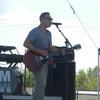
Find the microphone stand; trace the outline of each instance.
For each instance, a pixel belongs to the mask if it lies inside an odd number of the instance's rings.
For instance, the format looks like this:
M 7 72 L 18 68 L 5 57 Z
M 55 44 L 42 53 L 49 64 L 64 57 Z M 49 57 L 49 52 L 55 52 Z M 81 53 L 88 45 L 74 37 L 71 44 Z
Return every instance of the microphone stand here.
M 64 62 L 65 66 L 66 74 L 65 72 L 66 82 L 66 87 L 65 85 L 66 91 L 64 92 L 66 92 L 64 96 L 64 100 L 75 100 L 76 96 L 75 98 L 75 63 L 73 63 L 72 59 L 70 62 L 67 57 L 65 59 L 67 60 Z M 56 26 L 57 28 L 60 33 L 62 34 L 66 41 L 65 40 L 66 47 L 67 49 L 69 45 L 71 48 L 71 50 L 72 48 L 74 52 L 74 49 L 69 41 L 62 32 L 59 28 L 57 24 Z M 69 88 L 69 87 L 73 87 L 74 88 Z
M 65 42 L 67 49 L 69 45 L 70 45 L 72 49 L 73 49 L 73 48 L 70 42 L 69 41 L 62 32 L 59 28 L 57 24 L 56 26 L 58 30 L 62 35 L 65 39 L 66 41 Z

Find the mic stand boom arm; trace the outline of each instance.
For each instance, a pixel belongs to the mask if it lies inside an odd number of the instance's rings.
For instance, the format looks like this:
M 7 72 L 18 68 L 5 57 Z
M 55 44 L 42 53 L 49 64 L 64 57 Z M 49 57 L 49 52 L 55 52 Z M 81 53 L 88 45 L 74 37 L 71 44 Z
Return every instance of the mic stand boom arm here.
M 73 48 L 70 42 L 69 41 L 62 32 L 59 28 L 57 24 L 56 26 L 58 30 L 62 35 L 65 39 L 66 40 L 65 43 L 67 48 L 68 46 L 69 45 L 70 45 L 72 49 L 73 49 Z

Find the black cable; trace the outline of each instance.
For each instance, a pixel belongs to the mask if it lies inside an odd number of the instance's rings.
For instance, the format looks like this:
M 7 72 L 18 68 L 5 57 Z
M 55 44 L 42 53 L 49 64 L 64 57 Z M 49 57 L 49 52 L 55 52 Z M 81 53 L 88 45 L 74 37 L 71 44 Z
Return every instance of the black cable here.
M 92 42 L 94 45 L 96 49 L 98 49 L 97 46 L 92 38 L 89 33 L 87 29 L 83 23 L 82 22 L 78 15 L 76 14 L 75 10 L 68 0 L 67 1 L 68 3 L 73 12 L 74 16 L 75 14 L 77 18 L 83 28 Z

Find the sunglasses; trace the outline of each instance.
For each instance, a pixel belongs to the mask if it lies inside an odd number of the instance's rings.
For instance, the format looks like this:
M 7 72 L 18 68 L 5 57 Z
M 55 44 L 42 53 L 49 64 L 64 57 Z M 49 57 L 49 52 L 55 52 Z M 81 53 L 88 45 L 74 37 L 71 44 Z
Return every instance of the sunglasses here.
M 50 17 L 44 17 L 44 18 L 52 21 L 53 19 Z

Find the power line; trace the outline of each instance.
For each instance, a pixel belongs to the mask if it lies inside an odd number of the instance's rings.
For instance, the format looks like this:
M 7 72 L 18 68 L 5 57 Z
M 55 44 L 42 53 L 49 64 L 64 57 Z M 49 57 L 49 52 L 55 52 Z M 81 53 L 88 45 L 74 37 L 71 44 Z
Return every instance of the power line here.
M 79 17 L 76 13 L 75 9 L 73 7 L 68 0 L 67 1 L 67 2 L 72 10 L 74 15 L 76 15 L 77 18 L 83 28 L 92 42 L 94 45 L 96 49 L 98 49 L 96 44 L 90 35 L 87 29 Z

